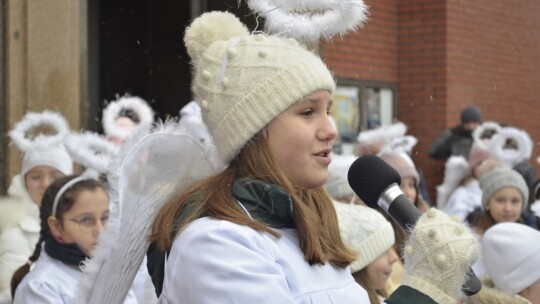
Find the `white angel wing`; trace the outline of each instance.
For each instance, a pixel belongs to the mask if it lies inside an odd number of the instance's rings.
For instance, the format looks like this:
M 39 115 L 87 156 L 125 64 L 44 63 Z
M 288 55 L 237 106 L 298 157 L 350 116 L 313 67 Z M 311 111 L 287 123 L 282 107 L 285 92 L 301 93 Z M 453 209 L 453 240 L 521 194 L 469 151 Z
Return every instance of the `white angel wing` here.
M 447 161 L 445 165 L 445 171 L 443 180 L 442 184 L 436 186 L 437 197 L 436 201 L 437 208 L 441 210 L 445 207 L 447 201 L 451 194 L 457 187 L 463 178 L 470 174 L 470 171 L 467 160 L 462 156 L 451 156 Z
M 79 284 L 79 292 L 74 301 L 78 303 L 123 303 L 144 258 L 149 245 L 147 238 L 155 216 L 162 206 L 176 194 L 195 182 L 215 172 L 215 165 L 210 160 L 208 147 L 209 143 L 191 135 L 175 123 L 164 125 L 162 131 L 144 136 L 131 148 L 123 161 L 122 167 L 118 180 L 118 203 L 111 205 L 111 219 L 100 236 L 100 240 L 91 260 L 84 267 L 85 276 Z

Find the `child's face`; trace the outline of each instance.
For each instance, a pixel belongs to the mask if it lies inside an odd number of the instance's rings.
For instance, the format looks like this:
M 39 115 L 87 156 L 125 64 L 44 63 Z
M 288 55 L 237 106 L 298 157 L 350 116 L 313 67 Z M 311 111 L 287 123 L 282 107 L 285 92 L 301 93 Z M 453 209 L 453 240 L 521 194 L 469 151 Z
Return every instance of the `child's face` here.
M 328 176 L 327 169 L 331 159 L 330 154 L 334 140 L 337 135 L 337 131 L 331 124 L 328 113 L 332 104 L 330 92 L 326 91 L 318 91 L 298 102 L 274 119 L 268 126 L 268 142 L 271 151 L 287 174 L 291 177 L 296 184 L 307 189 L 323 186 Z
M 55 181 L 55 180 L 64 176 L 64 174 L 56 169 L 48 166 L 36 166 L 26 173 L 24 179 L 26 188 L 32 201 L 39 206 L 41 205 L 41 200 L 43 196 L 45 191 L 51 183 Z
M 514 188 L 506 187 L 500 189 L 492 195 L 488 202 L 487 207 L 490 213 L 493 218 L 497 223 L 504 222 L 514 222 L 518 220 L 521 214 L 522 209 L 523 205 L 522 197 L 520 191 Z
M 366 267 L 367 273 L 368 276 L 373 288 L 378 289 L 385 289 L 386 283 L 392 272 L 392 265 L 398 260 L 398 256 L 392 247 L 372 262 Z
M 403 192 L 409 201 L 414 204 L 416 200 L 417 194 L 416 184 L 414 179 L 409 177 L 407 177 L 402 179 L 400 187 Z
M 86 255 L 90 256 L 97 243 L 97 239 L 102 230 L 105 223 L 109 215 L 109 200 L 107 195 L 103 189 L 99 188 L 92 190 L 83 190 L 78 196 L 75 203 L 63 216 L 63 221 L 59 228 L 58 235 L 54 235 L 66 243 L 75 243 Z

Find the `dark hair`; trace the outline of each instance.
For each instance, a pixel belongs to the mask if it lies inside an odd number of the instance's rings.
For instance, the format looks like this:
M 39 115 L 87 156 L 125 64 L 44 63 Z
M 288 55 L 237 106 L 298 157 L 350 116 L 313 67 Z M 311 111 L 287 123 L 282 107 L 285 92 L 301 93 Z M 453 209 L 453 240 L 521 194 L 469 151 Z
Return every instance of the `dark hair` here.
M 39 239 L 35 247 L 33 254 L 29 257 L 28 262 L 23 265 L 17 270 L 14 273 L 11 280 L 11 294 L 14 299 L 16 288 L 30 270 L 30 265 L 38 259 L 41 253 L 42 243 L 49 232 L 48 219 L 52 214 L 52 210 L 55 197 L 62 187 L 67 183 L 78 176 L 72 175 L 58 179 L 51 184 L 46 190 L 41 201 L 40 212 L 40 217 L 41 227 Z M 75 203 L 78 196 L 82 191 L 87 190 L 103 189 L 106 193 L 105 185 L 99 181 L 91 179 L 80 181 L 68 188 L 59 199 L 55 217 L 61 221 L 65 213 L 72 208 Z

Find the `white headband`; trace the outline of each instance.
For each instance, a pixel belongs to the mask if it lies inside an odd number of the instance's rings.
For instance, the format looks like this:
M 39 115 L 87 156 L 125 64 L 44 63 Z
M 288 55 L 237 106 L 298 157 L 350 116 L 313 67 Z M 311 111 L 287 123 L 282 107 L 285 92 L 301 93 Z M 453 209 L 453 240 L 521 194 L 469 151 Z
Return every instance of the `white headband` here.
M 59 200 L 65 192 L 75 184 L 85 180 L 97 180 L 98 176 L 98 173 L 92 170 L 87 170 L 81 175 L 73 179 L 68 182 L 63 186 L 60 189 L 57 193 L 54 200 L 52 208 L 52 216 L 56 217 L 57 206 Z

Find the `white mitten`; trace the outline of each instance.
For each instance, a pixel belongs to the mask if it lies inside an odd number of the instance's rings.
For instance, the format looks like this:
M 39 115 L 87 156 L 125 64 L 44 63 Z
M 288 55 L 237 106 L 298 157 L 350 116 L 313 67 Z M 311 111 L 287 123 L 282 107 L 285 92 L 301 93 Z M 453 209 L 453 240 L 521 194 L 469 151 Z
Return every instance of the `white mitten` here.
M 415 226 L 405 247 L 404 254 L 405 277 L 402 285 L 407 285 L 427 295 L 440 304 L 447 303 L 455 304 L 457 299 L 461 296 L 461 288 L 467 278 L 466 274 L 479 255 L 479 243 L 469 228 L 460 222 L 452 219 L 446 214 L 432 207 L 420 218 Z

